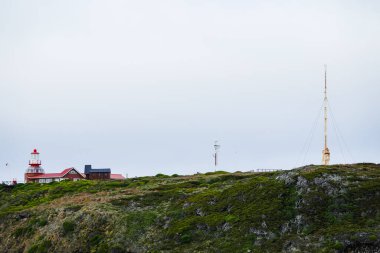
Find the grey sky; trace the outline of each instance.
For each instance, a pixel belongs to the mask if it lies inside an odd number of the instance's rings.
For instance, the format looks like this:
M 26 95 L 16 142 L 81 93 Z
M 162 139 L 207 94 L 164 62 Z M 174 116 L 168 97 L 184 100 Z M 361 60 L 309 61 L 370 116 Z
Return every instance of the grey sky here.
M 98 167 L 111 167 L 113 171 L 131 176 L 152 175 L 160 172 L 170 174 L 187 174 L 212 170 L 212 146 L 215 139 L 219 140 L 222 146 L 220 154 L 221 169 L 232 171 L 260 168 L 275 168 L 286 169 L 301 165 L 303 159 L 301 151 L 323 100 L 323 65 L 327 63 L 330 101 L 339 127 L 354 157 L 354 162 L 379 162 L 380 86 L 380 5 L 378 1 L 281 1 L 50 1 L 27 1 L 1 0 L 0 5 L 0 179 L 22 178 L 32 148 L 39 148 L 44 169 L 48 172 L 57 172 L 72 166 L 82 170 L 85 163 Z M 322 118 L 321 118 L 305 164 L 320 164 L 322 148 Z M 332 128 L 330 146 L 333 163 L 352 162 L 348 155 L 342 156 Z

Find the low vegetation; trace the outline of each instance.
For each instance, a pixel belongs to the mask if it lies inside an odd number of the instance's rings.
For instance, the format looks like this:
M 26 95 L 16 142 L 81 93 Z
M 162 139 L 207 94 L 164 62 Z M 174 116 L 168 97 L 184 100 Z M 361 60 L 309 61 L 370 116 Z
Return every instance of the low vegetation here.
M 22 184 L 14 186 L 0 185 L 0 252 L 208 252 L 380 252 L 380 165 L 372 164 L 356 164 L 354 165 L 308 166 L 290 171 L 281 171 L 266 173 L 229 173 L 221 171 L 210 173 L 187 176 L 158 174 L 153 177 L 134 178 L 121 181 L 98 181 L 56 182 L 48 184 Z

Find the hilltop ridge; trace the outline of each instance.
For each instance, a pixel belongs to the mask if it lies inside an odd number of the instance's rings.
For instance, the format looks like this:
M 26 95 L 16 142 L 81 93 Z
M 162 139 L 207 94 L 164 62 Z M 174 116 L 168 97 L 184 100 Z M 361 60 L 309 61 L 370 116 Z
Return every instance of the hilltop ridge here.
M 220 172 L 183 176 L 168 176 L 160 174 L 154 177 L 143 177 L 124 180 L 119 182 L 107 181 L 56 182 L 48 184 L 24 184 L 13 186 L 0 185 L 0 252 L 225 252 L 380 252 L 380 164 L 362 163 L 349 165 L 316 166 L 312 165 L 288 171 L 280 171 L 264 173 L 232 173 Z

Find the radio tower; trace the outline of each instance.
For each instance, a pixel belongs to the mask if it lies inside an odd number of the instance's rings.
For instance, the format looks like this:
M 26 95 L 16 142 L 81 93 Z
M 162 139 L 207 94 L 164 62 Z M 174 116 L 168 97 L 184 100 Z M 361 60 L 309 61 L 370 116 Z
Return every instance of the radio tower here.
M 220 148 L 220 144 L 219 146 L 218 141 L 215 141 L 214 144 L 214 156 L 213 154 L 214 160 L 215 170 L 216 170 L 218 163 L 218 151 Z
M 325 64 L 325 80 L 324 99 L 324 149 L 322 152 L 322 164 L 325 165 L 329 165 L 330 159 L 330 152 L 327 146 L 327 108 L 328 104 L 327 91 L 327 67 Z

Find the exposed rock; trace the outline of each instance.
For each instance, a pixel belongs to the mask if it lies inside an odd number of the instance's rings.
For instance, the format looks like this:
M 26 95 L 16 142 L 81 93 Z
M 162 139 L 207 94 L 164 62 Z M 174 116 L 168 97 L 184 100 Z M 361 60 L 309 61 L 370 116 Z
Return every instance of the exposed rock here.
M 291 221 L 292 225 L 293 223 L 295 227 L 298 234 L 304 229 L 305 223 L 305 222 L 302 215 L 297 215 L 294 220 Z
M 205 214 L 202 210 L 201 208 L 197 208 L 195 211 L 196 215 L 199 216 L 205 216 Z
M 308 190 L 309 185 L 308 180 L 301 176 L 298 176 L 297 179 L 296 187 L 297 191 L 298 194 L 302 194 L 307 192 Z
M 209 201 L 208 202 L 209 205 L 215 205 L 217 200 L 214 198 Z
M 291 227 L 289 222 L 286 223 L 282 225 L 281 226 L 281 234 L 283 234 L 287 233 L 291 231 Z
M 229 223 L 227 222 L 223 224 L 222 227 L 222 231 L 226 232 L 227 231 L 231 229 L 232 227 L 233 226 Z
M 13 217 L 18 220 L 25 219 L 29 218 L 31 215 L 31 214 L 27 212 L 24 212 L 17 214 Z
M 190 202 L 186 202 L 183 204 L 183 208 L 187 208 L 193 205 L 194 204 Z
M 287 172 L 289 173 L 285 173 L 278 176 L 275 178 L 278 180 L 285 181 L 283 182 L 287 185 L 290 185 L 294 183 L 295 181 L 294 176 L 297 174 L 294 172 Z
M 305 202 L 303 198 L 298 198 L 295 203 L 295 207 L 296 209 L 300 209 L 302 207 Z

